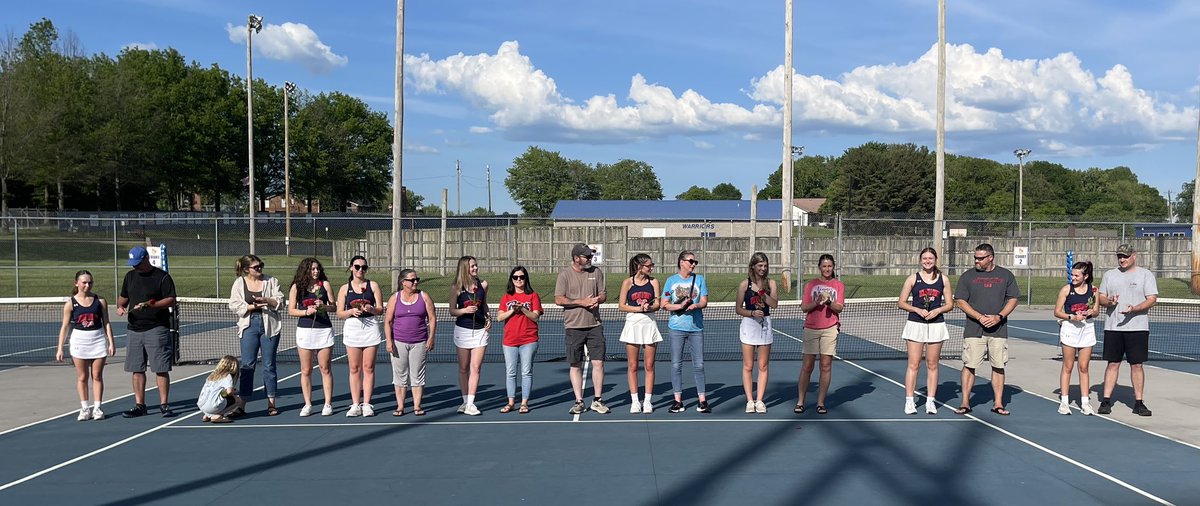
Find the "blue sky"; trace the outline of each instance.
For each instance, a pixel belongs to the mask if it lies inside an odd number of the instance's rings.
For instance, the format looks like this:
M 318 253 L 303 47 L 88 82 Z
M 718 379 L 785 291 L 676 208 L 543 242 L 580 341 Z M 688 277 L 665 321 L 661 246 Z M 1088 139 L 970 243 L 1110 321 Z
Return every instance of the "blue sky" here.
M 517 2 L 409 1 L 406 6 L 404 162 L 405 184 L 434 203 L 448 187 L 451 210 L 456 207 L 454 161 L 463 163 L 462 211 L 487 204 L 486 165 L 491 165 L 494 211 L 519 211 L 502 184 L 509 165 L 531 144 L 591 163 L 634 158 L 654 165 L 668 199 L 691 186 L 731 182 L 748 195 L 752 184 L 762 186 L 781 160 L 784 1 L 730 2 L 726 0 L 589 2 L 534 0 Z M 1048 160 L 1073 168 L 1130 166 L 1142 181 L 1174 193 L 1195 174 L 1200 91 L 1200 2 L 1185 0 L 1134 2 L 1115 0 L 1008 1 L 948 0 L 947 152 L 1014 162 L 1014 148 L 1032 148 L 1029 160 Z M 395 44 L 395 2 L 135 0 L 44 0 L 7 4 L 3 27 L 20 35 L 34 21 L 47 16 L 63 32 L 75 32 L 88 52 L 117 53 L 125 46 L 174 47 L 189 59 L 245 74 L 245 21 L 249 12 L 264 16 L 266 28 L 254 37 L 255 76 L 279 85 L 288 79 L 313 92 L 338 90 L 361 98 L 379 111 L 393 112 Z M 794 1 L 795 102 L 793 144 L 806 146 L 806 154 L 835 155 L 869 140 L 934 145 L 937 2 L 933 0 L 864 0 L 849 2 Z

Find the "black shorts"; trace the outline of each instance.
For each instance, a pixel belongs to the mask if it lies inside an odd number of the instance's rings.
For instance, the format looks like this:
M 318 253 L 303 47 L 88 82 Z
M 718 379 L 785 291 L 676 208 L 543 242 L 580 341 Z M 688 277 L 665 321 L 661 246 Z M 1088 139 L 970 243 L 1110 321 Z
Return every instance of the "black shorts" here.
M 1124 360 L 1132 364 L 1139 364 L 1148 361 L 1149 345 L 1149 331 L 1116 331 L 1104 330 L 1103 359 L 1107 362 L 1120 362 Z
M 564 329 L 567 360 L 569 364 L 576 364 L 582 362 L 584 357 L 583 350 L 586 345 L 589 360 L 605 360 L 605 340 L 602 324 L 597 326 L 585 329 L 574 329 L 570 328 Z

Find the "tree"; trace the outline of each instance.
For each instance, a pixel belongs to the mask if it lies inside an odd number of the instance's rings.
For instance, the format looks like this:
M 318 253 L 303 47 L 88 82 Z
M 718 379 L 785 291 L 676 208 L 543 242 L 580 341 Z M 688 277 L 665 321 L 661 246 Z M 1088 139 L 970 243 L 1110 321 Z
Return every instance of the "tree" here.
M 712 188 L 711 193 L 713 200 L 742 200 L 742 193 L 737 187 L 730 183 L 719 183 Z
M 293 192 L 306 198 L 311 212 L 313 199 L 320 198 L 334 208 L 339 208 L 351 200 L 372 207 L 386 207 L 384 200 L 390 181 L 391 159 L 391 127 L 383 113 L 372 111 L 359 99 L 337 92 L 311 96 L 305 93 L 298 94 L 296 119 L 292 131 L 296 153 L 292 163 Z
M 693 185 L 682 193 L 678 194 L 675 198 L 678 200 L 713 200 L 714 198 L 711 191 L 709 189 L 695 185 Z
M 1174 212 L 1178 222 L 1185 223 L 1193 223 L 1193 197 L 1195 189 L 1195 179 L 1192 180 L 1184 183 L 1182 189 L 1176 197 L 1174 204 Z
M 836 164 L 836 158 L 820 156 L 805 156 L 792 161 L 793 179 L 793 197 L 798 198 L 826 198 L 826 191 L 838 175 Z M 768 178 L 767 184 L 758 193 L 758 199 L 782 199 L 782 170 L 777 168 Z
M 582 161 L 565 159 L 559 152 L 548 151 L 531 145 L 524 153 L 514 159 L 504 183 L 514 201 L 521 207 L 526 216 L 545 217 L 550 215 L 559 200 L 586 200 L 600 198 L 602 188 L 596 179 L 594 170 Z
M 598 163 L 594 171 L 595 180 L 600 187 L 600 200 L 661 200 L 663 196 L 661 185 L 652 167 L 646 162 L 628 159 L 623 159 L 613 164 Z
M 847 212 L 932 213 L 934 205 L 934 194 L 930 190 L 934 185 L 934 155 L 926 147 L 918 147 L 912 144 L 887 144 L 872 142 L 848 150 L 838 159 L 839 177 L 829 189 L 822 212 Z
M 485 208 L 486 207 L 479 206 L 463 214 L 463 216 L 482 217 L 495 216 L 495 213 Z

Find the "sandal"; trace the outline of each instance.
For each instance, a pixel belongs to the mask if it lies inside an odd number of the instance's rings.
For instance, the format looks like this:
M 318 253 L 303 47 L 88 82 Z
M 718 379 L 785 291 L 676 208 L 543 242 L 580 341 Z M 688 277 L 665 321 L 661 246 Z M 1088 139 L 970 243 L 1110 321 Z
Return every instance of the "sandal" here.
M 824 415 L 828 413 L 828 412 L 827 408 L 823 405 L 817 405 L 816 410 L 819 415 Z
M 1010 415 L 1010 411 L 1005 408 L 1006 407 L 1001 406 L 997 406 L 990 409 L 991 412 L 999 415 L 1006 416 Z
M 202 422 L 207 423 L 211 421 L 211 418 L 208 416 L 204 416 L 201 420 Z
M 234 421 L 230 419 L 231 418 L 218 416 L 219 417 L 216 417 L 210 418 L 209 422 L 214 423 L 231 423 Z
M 961 407 L 954 409 L 954 413 L 958 415 L 964 415 L 968 414 L 972 412 L 972 408 L 968 406 L 959 406 Z
M 427 413 L 422 409 L 418 408 L 414 408 L 413 412 L 415 416 L 423 416 Z
M 397 417 L 403 416 L 405 414 L 403 410 L 402 409 L 398 409 L 392 412 L 392 416 Z
M 233 410 L 226 415 L 227 418 L 236 418 L 241 417 L 246 415 L 246 412 L 243 407 L 238 407 Z M 213 421 L 215 422 L 215 418 Z
M 279 410 L 274 406 L 269 406 L 266 412 L 268 416 L 276 416 L 279 414 Z
M 806 408 L 803 404 L 797 404 L 794 408 L 793 412 L 796 414 L 802 414 L 804 413 Z
M 508 413 L 512 411 L 513 411 L 514 407 L 515 407 L 513 403 L 510 403 L 500 409 L 498 413 Z
M 528 405 L 522 404 L 519 408 L 518 413 L 521 414 L 527 414 L 531 411 Z

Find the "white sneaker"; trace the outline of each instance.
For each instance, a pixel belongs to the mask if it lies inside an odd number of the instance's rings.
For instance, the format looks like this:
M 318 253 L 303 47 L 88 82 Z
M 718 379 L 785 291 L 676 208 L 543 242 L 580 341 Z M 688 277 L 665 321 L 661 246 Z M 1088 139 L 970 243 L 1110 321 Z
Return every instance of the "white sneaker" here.
M 371 417 L 375 416 L 375 412 L 373 408 L 373 405 L 368 403 L 364 403 L 361 407 L 362 416 L 367 417 Z
M 602 401 L 597 399 L 592 402 L 590 406 L 591 410 L 599 414 L 607 414 L 610 410 Z
M 307 404 L 302 407 L 299 413 L 299 417 L 309 417 L 312 413 L 313 407 L 311 404 Z
M 1063 415 L 1071 415 L 1071 410 L 1069 405 L 1064 403 L 1060 403 L 1060 405 L 1057 410 L 1058 414 Z
M 1090 416 L 1095 414 L 1089 400 L 1083 400 L 1081 404 L 1081 411 L 1083 415 Z
M 77 421 L 88 421 L 91 417 L 91 408 L 89 407 L 87 408 L 81 408 L 77 417 Z
M 755 413 L 756 411 L 756 406 L 754 401 L 748 401 L 746 404 L 745 413 Z
M 362 410 L 361 405 L 355 404 L 351 405 L 346 414 L 346 417 L 358 417 L 362 415 Z
M 642 414 L 648 414 L 652 413 L 654 409 L 651 400 L 647 400 L 642 403 Z
M 763 401 L 760 400 L 755 402 L 755 412 L 763 414 L 767 413 L 767 407 Z
M 912 415 L 917 413 L 917 409 L 914 401 L 910 400 L 906 400 L 904 407 L 904 413 L 907 415 Z
M 334 411 L 331 405 L 327 404 L 325 404 L 321 412 L 321 416 L 331 416 L 334 412 Z
M 463 403 L 457 408 L 457 412 L 458 414 L 462 414 L 466 411 L 467 404 Z
M 91 418 L 93 420 L 103 420 L 105 415 L 103 411 L 101 410 L 100 405 L 96 404 L 92 409 Z
M 631 405 L 630 412 L 632 414 L 638 414 L 642 413 L 642 408 L 641 403 L 637 401 L 633 401 Z
M 481 414 L 481 412 L 476 405 L 472 404 L 468 404 L 464 409 L 463 413 L 470 416 L 477 416 Z
M 937 404 L 931 401 L 927 401 L 925 407 L 927 414 L 931 415 L 935 415 L 938 413 L 938 409 Z

